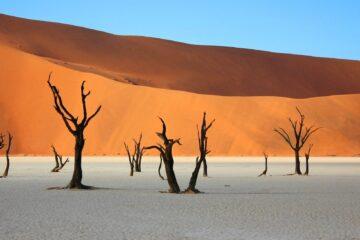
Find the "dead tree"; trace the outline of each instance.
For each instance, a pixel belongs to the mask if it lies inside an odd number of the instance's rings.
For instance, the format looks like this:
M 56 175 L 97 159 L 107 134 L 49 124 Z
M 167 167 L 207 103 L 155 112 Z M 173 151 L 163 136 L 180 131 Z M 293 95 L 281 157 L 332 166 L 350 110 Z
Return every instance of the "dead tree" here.
M 265 168 L 263 172 L 259 175 L 257 176 L 259 177 L 264 175 L 265 177 L 267 175 L 268 165 L 268 154 L 267 156 L 266 152 L 263 153 L 265 160 Z
M 141 168 L 142 158 L 145 151 L 141 144 L 142 138 L 142 132 L 139 137 L 139 140 L 133 139 L 135 147 L 135 171 L 137 172 L 141 172 Z
M 145 151 L 145 150 L 141 145 L 142 138 L 142 134 L 140 134 L 139 140 L 133 139 L 134 143 L 134 149 L 133 154 L 131 154 L 128 146 L 124 141 L 124 145 L 129 159 L 130 169 L 130 176 L 133 176 L 134 168 L 135 170 L 135 172 L 141 172 L 141 168 L 142 158 Z
M 154 149 L 158 150 L 164 163 L 165 167 L 166 174 L 169 187 L 169 193 L 180 193 L 180 188 L 177 182 L 177 181 L 173 167 L 174 167 L 174 162 L 172 150 L 175 143 L 181 145 L 179 137 L 178 139 L 171 139 L 167 137 L 166 132 L 166 125 L 163 119 L 161 117 L 160 120 L 162 123 L 162 132 L 160 133 L 161 132 L 156 133 L 158 137 L 162 140 L 163 143 L 146 147 L 143 148 L 146 149 Z
M 8 131 L 8 142 L 6 150 L 6 166 L 3 175 L 0 177 L 5 178 L 9 175 L 8 174 L 10 166 L 10 159 L 9 155 L 11 150 L 12 141 L 13 137 Z M 4 146 L 4 137 L 2 134 L 0 137 L 0 148 L 1 150 Z
M 314 144 L 310 144 L 308 148 L 307 152 L 305 152 L 306 164 L 306 169 L 304 175 L 306 175 L 306 177 L 309 173 L 309 163 L 310 153 L 312 149 L 313 145 Z
M 74 169 L 72 178 L 69 184 L 64 188 L 75 189 L 91 189 L 91 187 L 82 184 L 82 153 L 85 142 L 84 133 L 85 128 L 86 128 L 91 120 L 97 115 L 101 108 L 101 106 L 98 106 L 95 112 L 88 116 L 86 103 L 86 99 L 90 94 L 89 90 L 86 94 L 84 89 L 85 81 L 82 82 L 81 87 L 81 98 L 83 114 L 83 117 L 81 121 L 76 117 L 72 114 L 68 110 L 63 103 L 60 93 L 57 87 L 51 84 L 50 80 L 51 78 L 51 72 L 47 81 L 50 88 L 52 92 L 54 100 L 54 107 L 56 111 L 62 118 L 69 132 L 75 137 Z
M 300 162 L 300 155 L 299 153 L 302 148 L 311 135 L 321 128 L 315 128 L 314 126 L 306 127 L 304 121 L 305 121 L 305 117 L 297 107 L 296 109 L 299 115 L 299 119 L 298 120 L 294 120 L 290 118 L 289 119 L 292 129 L 293 130 L 294 140 L 291 138 L 289 133 L 287 132 L 282 128 L 275 128 L 274 131 L 280 135 L 283 139 L 290 147 L 294 152 L 295 156 L 295 174 L 301 175 Z
M 198 146 L 199 145 L 200 156 L 196 158 L 195 167 L 195 168 L 190 179 L 188 187 L 185 191 L 185 193 L 199 193 L 200 191 L 196 189 L 196 184 L 198 176 L 199 171 L 202 163 L 204 163 L 205 165 L 206 159 L 206 155 L 211 152 L 208 149 L 208 141 L 207 132 L 211 127 L 214 123 L 215 119 L 210 122 L 211 123 L 207 125 L 206 120 L 206 114 L 204 111 L 201 128 L 201 131 L 197 125 Z
M 124 141 L 124 146 L 126 150 L 128 157 L 130 168 L 130 176 L 133 176 L 134 171 L 135 159 L 135 152 L 132 156 L 131 154 L 128 146 Z
M 53 172 L 59 172 L 66 164 L 67 163 L 69 162 L 69 158 L 66 159 L 64 163 L 62 160 L 62 155 L 59 155 L 56 150 L 54 146 L 52 145 L 51 147 L 53 151 L 55 159 L 55 167 L 50 171 Z

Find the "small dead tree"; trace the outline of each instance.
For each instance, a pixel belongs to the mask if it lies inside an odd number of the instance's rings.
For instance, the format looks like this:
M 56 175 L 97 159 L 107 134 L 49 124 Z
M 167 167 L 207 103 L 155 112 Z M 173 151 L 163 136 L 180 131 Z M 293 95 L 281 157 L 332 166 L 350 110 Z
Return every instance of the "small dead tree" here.
M 3 175 L 1 176 L 0 177 L 5 178 L 9 175 L 8 174 L 10 166 L 10 157 L 9 157 L 11 149 L 12 141 L 13 137 L 8 131 L 8 142 L 6 150 L 6 166 Z M 2 134 L 0 137 L 0 149 L 2 149 L 3 148 L 5 144 L 4 143 L 4 137 Z
M 164 162 L 167 179 L 169 187 L 169 193 L 180 193 L 180 188 L 177 181 L 173 167 L 174 167 L 174 162 L 172 150 L 174 145 L 177 144 L 181 145 L 180 140 L 180 138 L 176 139 L 171 139 L 167 137 L 166 132 L 166 125 L 163 119 L 159 118 L 162 124 L 162 132 L 160 132 L 156 133 L 158 137 L 162 140 L 162 144 L 160 144 L 144 147 L 144 149 L 155 149 L 159 151 L 161 157 L 163 162 Z
M 314 144 L 310 144 L 308 148 L 307 152 L 305 152 L 306 164 L 306 169 L 304 175 L 306 175 L 306 177 L 309 173 L 309 163 L 310 153 L 312 149 L 313 145 Z
M 133 176 L 134 171 L 135 159 L 135 152 L 132 156 L 131 154 L 128 146 L 124 141 L 124 146 L 126 150 L 128 157 L 130 168 L 130 176 Z
M 66 164 L 67 163 L 69 162 L 69 158 L 67 158 L 63 163 L 62 159 L 62 155 L 58 154 L 54 146 L 52 145 L 51 147 L 53 151 L 55 159 L 55 167 L 50 171 L 53 172 L 59 172 Z
M 280 135 L 283 139 L 290 147 L 294 152 L 295 156 L 295 174 L 301 175 L 300 162 L 300 155 L 299 153 L 302 148 L 311 135 L 321 128 L 315 128 L 314 126 L 306 127 L 304 122 L 305 120 L 305 115 L 302 114 L 300 110 L 296 107 L 296 109 L 299 115 L 299 119 L 298 120 L 294 120 L 290 118 L 289 119 L 293 132 L 294 137 L 294 141 L 290 136 L 290 134 L 282 128 L 275 128 L 274 131 Z
M 97 107 L 96 111 L 92 114 L 88 116 L 86 103 L 86 99 L 90 94 L 89 90 L 86 94 L 84 89 L 85 81 L 82 82 L 81 87 L 81 98 L 83 114 L 83 117 L 81 121 L 76 117 L 72 114 L 68 110 L 63 103 L 60 93 L 57 87 L 51 84 L 50 80 L 51 78 L 51 72 L 47 81 L 50 88 L 52 92 L 54 100 L 54 107 L 56 111 L 62 118 L 68 130 L 75 138 L 74 169 L 72 178 L 69 184 L 64 188 L 75 189 L 92 189 L 92 187 L 88 186 L 82 184 L 82 153 L 85 142 L 84 131 L 88 125 L 91 120 L 97 115 L 101 108 L 101 105 Z
M 266 152 L 263 153 L 265 160 L 265 168 L 263 172 L 259 175 L 257 176 L 259 177 L 264 175 L 265 177 L 267 175 L 268 165 L 268 156 Z
M 134 139 L 133 139 L 135 147 L 135 171 L 137 172 L 141 172 L 141 168 L 142 158 L 145 151 L 141 144 L 142 138 L 142 133 L 141 133 L 138 140 Z
M 133 176 L 134 168 L 135 170 L 135 172 L 141 172 L 141 168 L 142 158 L 145 151 L 145 150 L 141 145 L 142 138 L 142 134 L 140 134 L 139 140 L 133 139 L 134 143 L 134 149 L 133 154 L 131 154 L 128 146 L 124 141 L 124 145 L 129 159 L 130 169 L 130 176 Z
M 185 191 L 185 193 L 199 193 L 200 191 L 196 188 L 196 184 L 198 176 L 199 171 L 202 163 L 203 163 L 205 164 L 206 160 L 206 155 L 211 152 L 208 149 L 208 141 L 207 132 L 211 127 L 214 123 L 215 119 L 210 122 L 210 124 L 206 124 L 206 112 L 204 112 L 203 115 L 202 123 L 200 131 L 198 125 L 197 126 L 197 132 L 200 155 L 200 156 L 196 158 L 195 164 L 195 168 L 190 179 L 188 187 Z

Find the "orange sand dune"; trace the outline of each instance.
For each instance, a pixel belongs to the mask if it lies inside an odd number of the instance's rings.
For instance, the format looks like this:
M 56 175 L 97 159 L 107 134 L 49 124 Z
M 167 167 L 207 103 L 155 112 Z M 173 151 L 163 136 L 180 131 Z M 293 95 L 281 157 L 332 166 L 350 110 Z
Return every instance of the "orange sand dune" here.
M 339 94 L 355 94 L 360 93 L 360 61 L 352 61 L 310 57 L 234 48 L 190 45 L 176 42 L 142 37 L 118 36 L 88 29 L 61 24 L 28 20 L 4 15 L 0 15 L 0 42 L 33 54 L 45 57 L 59 64 L 83 71 L 91 72 L 120 81 L 139 85 L 216 95 L 239 96 L 277 96 L 297 98 L 324 96 Z
M 92 94 L 89 98 L 89 111 L 94 110 L 99 102 L 103 106 L 102 110 L 89 126 L 86 132 L 87 140 L 85 148 L 85 154 L 124 154 L 123 147 L 124 140 L 129 142 L 142 131 L 144 135 L 144 142 L 148 144 L 158 142 L 154 132 L 161 128 L 157 116 L 163 116 L 168 124 L 169 137 L 182 137 L 183 146 L 175 146 L 175 153 L 183 155 L 192 155 L 197 152 L 196 139 L 196 125 L 201 119 L 202 111 L 207 110 L 209 118 L 215 117 L 216 121 L 209 133 L 209 145 L 213 155 L 260 155 L 265 150 L 271 154 L 284 155 L 292 154 L 288 148 L 272 130 L 275 126 L 288 126 L 287 116 L 295 114 L 294 107 L 299 106 L 306 115 L 308 124 L 315 124 L 324 128 L 310 141 L 315 143 L 314 153 L 318 155 L 352 155 L 360 153 L 360 94 L 332 96 L 303 99 L 293 99 L 277 97 L 230 97 L 203 95 L 120 83 L 98 75 L 73 70 L 50 62 L 44 59 L 0 44 L 0 130 L 10 130 L 14 135 L 14 152 L 18 154 L 51 154 L 50 145 L 54 144 L 61 153 L 71 153 L 73 148 L 73 139 L 52 106 L 53 99 L 46 83 L 48 72 L 53 71 L 53 82 L 59 87 L 66 105 L 70 105 L 71 111 L 80 113 L 80 80 L 87 80 L 86 87 L 92 90 Z

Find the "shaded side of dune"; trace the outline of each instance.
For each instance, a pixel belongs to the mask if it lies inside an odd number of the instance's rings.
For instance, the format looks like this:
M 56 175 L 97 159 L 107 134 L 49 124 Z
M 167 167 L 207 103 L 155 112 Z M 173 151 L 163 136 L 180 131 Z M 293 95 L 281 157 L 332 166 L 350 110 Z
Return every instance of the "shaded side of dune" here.
M 360 153 L 360 94 L 300 99 L 294 99 L 274 97 L 228 97 L 204 95 L 125 84 L 114 81 L 95 74 L 77 71 L 52 63 L 45 59 L 0 45 L 0 130 L 10 130 L 14 136 L 14 154 L 51 154 L 50 145 L 54 144 L 61 154 L 72 153 L 74 140 L 53 108 L 52 103 L 53 99 L 46 83 L 48 72 L 53 71 L 53 83 L 59 87 L 65 103 L 74 113 L 81 113 L 80 94 L 79 88 L 82 80 L 86 80 L 86 87 L 93 91 L 88 100 L 90 113 L 100 103 L 103 107 L 100 113 L 90 124 L 86 132 L 85 154 L 94 155 L 106 155 L 124 154 L 123 141 L 131 142 L 142 131 L 144 135 L 144 144 L 156 143 L 158 139 L 155 133 L 161 126 L 157 116 L 163 116 L 167 122 L 169 137 L 181 137 L 183 145 L 175 148 L 175 154 L 184 155 L 192 155 L 197 154 L 196 125 L 201 119 L 203 111 L 207 111 L 209 118 L 216 118 L 215 124 L 209 132 L 209 147 L 213 155 L 261 155 L 264 150 L 270 154 L 281 155 L 290 155 L 291 151 L 273 131 L 274 126 L 289 126 L 287 118 L 295 115 L 295 106 L 299 106 L 306 115 L 307 122 L 324 128 L 309 141 L 315 144 L 314 155 L 352 155 Z
M 62 24 L 28 20 L 4 15 L 0 15 L 0 43 L 8 45 L 32 54 L 48 58 L 61 65 L 86 72 L 91 72 L 125 83 L 206 94 L 230 96 L 274 96 L 298 98 L 360 93 L 360 61 L 353 61 L 302 56 L 234 48 L 190 45 L 172 41 L 143 37 L 119 36 L 93 30 Z

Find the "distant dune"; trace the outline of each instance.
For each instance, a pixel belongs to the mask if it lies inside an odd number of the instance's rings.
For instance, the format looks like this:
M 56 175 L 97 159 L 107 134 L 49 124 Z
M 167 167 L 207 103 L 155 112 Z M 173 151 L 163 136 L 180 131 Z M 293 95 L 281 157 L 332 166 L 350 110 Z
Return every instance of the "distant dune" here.
M 0 42 L 10 45 L 32 54 L 52 59 L 57 63 L 83 71 L 91 72 L 124 82 L 152 87 L 186 91 L 204 94 L 234 96 L 276 96 L 296 98 L 302 98 L 333 95 L 338 94 L 352 94 L 360 92 L 360 61 L 342 60 L 283 54 L 235 48 L 191 45 L 177 42 L 144 37 L 118 36 L 88 29 L 62 24 L 27 20 L 4 15 L 0 15 Z
M 89 100 L 89 111 L 99 104 L 103 104 L 103 109 L 86 130 L 85 155 L 124 154 L 123 141 L 130 141 L 142 131 L 144 135 L 144 144 L 157 143 L 155 133 L 161 126 L 156 116 L 163 116 L 167 122 L 170 137 L 181 137 L 184 145 L 174 148 L 177 155 L 193 155 L 197 153 L 196 125 L 201 119 L 202 112 L 207 110 L 209 118 L 216 118 L 216 123 L 209 133 L 209 147 L 214 155 L 260 155 L 264 150 L 275 155 L 288 155 L 292 152 L 273 132 L 273 128 L 279 126 L 288 127 L 288 116 L 295 116 L 294 106 L 299 106 L 307 116 L 307 122 L 324 128 L 312 139 L 315 155 L 354 155 L 360 153 L 360 63 L 356 61 L 339 60 L 280 54 L 231 48 L 197 46 L 150 38 L 117 36 L 87 29 L 58 24 L 26 20 L 0 15 L 0 131 L 10 130 L 14 135 L 14 154 L 51 154 L 50 145 L 54 144 L 62 154 L 73 152 L 73 140 L 60 118 L 54 110 L 51 94 L 46 83 L 49 72 L 53 71 L 53 82 L 59 87 L 65 102 L 75 112 L 80 113 L 80 85 L 82 80 L 87 80 L 86 88 L 93 90 Z

